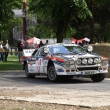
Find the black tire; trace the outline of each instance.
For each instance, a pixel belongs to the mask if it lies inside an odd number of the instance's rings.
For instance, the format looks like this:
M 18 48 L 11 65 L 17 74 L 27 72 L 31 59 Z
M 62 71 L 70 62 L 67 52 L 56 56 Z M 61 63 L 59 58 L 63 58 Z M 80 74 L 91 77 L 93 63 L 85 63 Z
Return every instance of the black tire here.
M 49 66 L 47 76 L 48 74 L 48 78 L 50 81 L 54 81 L 53 82 L 57 80 L 58 78 L 54 65 L 50 65 L 52 66 Z
M 26 64 L 25 67 L 25 73 L 27 78 L 35 78 L 35 75 L 30 75 L 28 69 L 28 64 Z
M 96 82 L 100 82 L 104 80 L 105 76 L 105 74 L 103 73 L 99 74 L 95 74 L 90 76 L 90 77 L 92 80 L 92 81 Z

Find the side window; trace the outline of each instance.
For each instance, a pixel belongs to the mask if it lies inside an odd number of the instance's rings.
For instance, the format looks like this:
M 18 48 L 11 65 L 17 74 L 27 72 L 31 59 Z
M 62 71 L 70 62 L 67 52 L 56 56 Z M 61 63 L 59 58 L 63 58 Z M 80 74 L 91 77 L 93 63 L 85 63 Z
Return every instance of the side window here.
M 40 50 L 42 49 L 39 49 L 36 54 L 35 56 L 39 56 Z
M 36 49 L 32 54 L 32 56 L 35 56 L 38 50 Z
M 39 56 L 45 56 L 46 54 L 44 52 L 44 47 L 40 49 L 42 50 L 39 52 Z

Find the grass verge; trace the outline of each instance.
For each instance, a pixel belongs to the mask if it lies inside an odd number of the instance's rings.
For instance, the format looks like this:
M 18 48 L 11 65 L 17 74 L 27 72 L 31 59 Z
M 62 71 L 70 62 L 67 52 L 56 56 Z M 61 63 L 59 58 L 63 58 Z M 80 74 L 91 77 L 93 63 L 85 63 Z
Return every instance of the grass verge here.
M 18 61 L 18 56 L 16 55 L 9 55 L 7 61 L 7 62 L 2 61 L 4 62 L 0 62 L 0 70 L 22 70 L 22 66 L 21 62 Z

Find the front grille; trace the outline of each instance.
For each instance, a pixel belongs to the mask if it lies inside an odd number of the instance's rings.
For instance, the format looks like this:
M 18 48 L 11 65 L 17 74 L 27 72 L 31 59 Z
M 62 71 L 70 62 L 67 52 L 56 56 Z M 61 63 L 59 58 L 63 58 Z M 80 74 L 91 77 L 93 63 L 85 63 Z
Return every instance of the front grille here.
M 80 71 L 89 70 L 98 70 L 98 67 L 84 67 L 82 68 L 78 68 L 76 69 Z
M 88 64 L 79 64 L 81 65 L 77 64 L 79 66 L 86 66 L 93 65 L 97 65 L 94 63 L 90 64 L 86 63 Z

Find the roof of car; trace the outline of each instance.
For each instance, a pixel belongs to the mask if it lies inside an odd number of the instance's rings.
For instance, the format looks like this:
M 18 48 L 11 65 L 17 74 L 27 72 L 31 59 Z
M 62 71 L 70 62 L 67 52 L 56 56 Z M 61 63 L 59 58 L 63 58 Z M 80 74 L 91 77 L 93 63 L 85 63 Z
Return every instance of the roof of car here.
M 77 46 L 79 45 L 75 44 L 69 43 L 71 44 L 62 44 L 65 46 Z
M 53 44 L 50 44 L 44 45 L 48 47 L 54 45 L 58 45 L 71 46 L 79 46 L 77 44 L 67 43 L 57 43 Z

